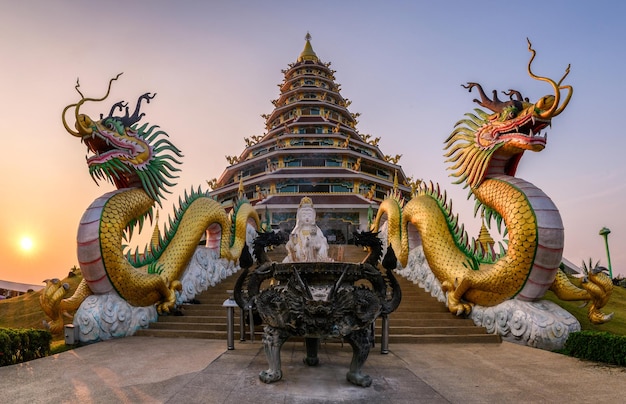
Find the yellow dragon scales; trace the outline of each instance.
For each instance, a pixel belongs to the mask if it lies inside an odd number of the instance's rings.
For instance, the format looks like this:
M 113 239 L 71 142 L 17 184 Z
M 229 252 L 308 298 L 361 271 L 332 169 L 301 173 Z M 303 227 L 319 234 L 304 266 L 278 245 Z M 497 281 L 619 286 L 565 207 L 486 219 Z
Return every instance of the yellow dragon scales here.
M 528 40 L 528 48 L 532 55 L 528 64 L 528 73 L 534 79 L 550 83 L 555 95 L 546 95 L 533 104 L 512 89 L 505 93 L 510 100 L 500 101 L 495 90 L 492 99 L 488 98 L 479 84 L 470 82 L 464 87 L 471 91 L 477 89 L 482 99 L 474 101 L 492 113 L 477 108 L 456 124 L 454 130 L 445 142 L 447 162 L 451 163 L 452 176 L 458 177 L 457 183 L 465 183 L 477 201 L 475 212 L 481 210 L 488 222 L 495 218 L 499 229 L 504 221 L 509 247 L 497 254 L 492 248 L 473 241 L 469 242 L 463 228 L 458 226 L 458 219 L 452 215 L 450 205 L 437 186 L 423 186 L 403 207 L 403 201 L 392 196 L 382 202 L 372 227 L 376 231 L 386 215 L 388 222 L 388 238 L 402 265 L 406 267 L 409 250 L 421 242 L 426 260 L 447 295 L 447 303 L 450 311 L 459 315 L 470 313 L 473 305 L 494 306 L 513 297 L 527 302 L 540 299 L 549 288 L 561 299 L 591 301 L 587 317 L 594 323 L 602 323 L 610 319 L 612 315 L 604 315 L 600 310 L 607 302 L 612 290 L 612 280 L 600 271 L 591 271 L 580 289 L 573 285 L 559 268 L 564 244 L 563 225 L 557 208 L 545 193 L 530 183 L 514 176 L 519 161 L 525 151 L 542 151 L 546 145 L 546 136 L 540 132 L 551 124 L 551 119 L 562 112 L 570 100 L 573 90 L 571 86 L 561 84 L 569 72 L 569 65 L 559 82 L 533 74 L 531 66 L 536 54 Z M 561 91 L 567 93 L 562 100 Z
M 82 216 L 77 235 L 77 252 L 83 279 L 73 296 L 63 300 L 64 290 L 59 282 L 49 282 L 41 298 L 42 309 L 52 319 L 48 324 L 53 333 L 62 331 L 64 314 L 76 311 L 84 299 L 91 294 L 105 294 L 114 290 L 132 306 L 156 306 L 159 313 L 168 312 L 175 307 L 176 299 L 175 291 L 181 288 L 180 278 L 207 228 L 221 228 L 220 255 L 230 260 L 238 258 L 245 242 L 246 225 L 249 221 L 258 227 L 259 217 L 249 203 L 241 202 L 234 211 L 232 222 L 220 204 L 201 191 L 193 191 L 182 200 L 168 229 L 155 246 L 143 254 L 123 254 L 123 242 L 138 224 L 141 230 L 145 217 L 152 217 L 152 210 L 156 202 L 160 205 L 164 190 L 172 186 L 181 153 L 156 125 L 138 124 L 144 114 L 139 112 L 142 101 L 148 103 L 155 97 L 148 92 L 139 98 L 134 113 L 130 116 L 127 104 L 121 101 L 112 107 L 108 116 L 95 121 L 78 110 L 87 101 L 98 102 L 108 98 L 112 83 L 118 76 L 110 80 L 106 94 L 101 98 L 85 98 L 76 84 L 76 89 L 81 96 L 80 102 L 65 107 L 62 115 L 65 128 L 70 134 L 79 138 L 85 143 L 91 155 L 87 160 L 90 174 L 95 181 L 108 179 L 118 189 L 105 194 L 94 201 Z M 67 124 L 65 117 L 69 108 L 74 108 L 75 130 Z M 125 111 L 125 116 L 113 116 L 117 110 Z

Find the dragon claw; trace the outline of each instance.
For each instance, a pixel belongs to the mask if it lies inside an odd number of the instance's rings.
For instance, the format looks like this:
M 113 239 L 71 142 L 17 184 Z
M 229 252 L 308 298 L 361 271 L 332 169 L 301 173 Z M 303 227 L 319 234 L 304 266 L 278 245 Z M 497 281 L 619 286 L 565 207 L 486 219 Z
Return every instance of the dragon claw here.
M 594 310 L 589 310 L 588 315 L 588 317 L 591 323 L 596 324 L 603 324 L 609 321 L 613 318 L 614 314 L 614 313 L 605 314 L 601 311 L 597 309 L 592 309 Z
M 170 313 L 172 309 L 174 309 L 176 305 L 176 291 L 182 291 L 182 283 L 177 280 L 173 280 L 169 285 L 167 289 L 167 293 L 163 300 L 157 304 L 157 310 L 158 314 Z
M 473 305 L 472 303 L 463 301 L 458 295 L 462 295 L 466 288 L 468 284 L 467 280 L 465 278 L 459 286 L 455 288 L 452 283 L 448 281 L 444 281 L 442 284 L 442 289 L 447 295 L 447 304 L 449 311 L 459 316 L 465 315 L 469 315 L 472 309 Z M 460 289 L 462 285 L 463 289 Z
M 60 280 L 55 278 L 56 279 L 47 279 L 42 295 L 40 297 L 40 305 L 45 314 L 52 320 L 43 322 L 45 327 L 55 334 L 57 334 L 63 331 L 64 323 L 63 315 L 64 311 L 62 304 L 63 299 L 69 287 L 69 283 L 61 283 Z

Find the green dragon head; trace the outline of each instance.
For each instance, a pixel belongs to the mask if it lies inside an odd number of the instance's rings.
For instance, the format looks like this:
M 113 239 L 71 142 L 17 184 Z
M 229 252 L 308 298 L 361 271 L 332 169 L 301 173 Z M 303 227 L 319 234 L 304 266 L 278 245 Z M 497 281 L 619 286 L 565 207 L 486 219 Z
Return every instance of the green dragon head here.
M 519 161 L 525 150 L 540 151 L 546 147 L 547 135 L 542 135 L 540 131 L 551 125 L 551 119 L 560 114 L 569 103 L 573 90 L 571 86 L 561 84 L 569 72 L 569 64 L 563 77 L 557 82 L 548 78 L 536 76 L 530 68 L 536 53 L 528 40 L 528 48 L 532 55 L 528 64 L 528 73 L 532 78 L 550 83 L 556 94 L 543 96 L 535 103 L 529 102 L 528 98 L 523 98 L 519 91 L 511 90 L 503 93 L 510 98 L 506 101 L 499 100 L 494 89 L 492 99 L 488 98 L 479 83 L 469 83 L 463 87 L 471 91 L 476 87 L 482 99 L 473 101 L 493 112 L 490 114 L 481 109 L 475 109 L 475 114 L 471 113 L 465 114 L 467 118 L 456 123 L 455 129 L 445 142 L 447 162 L 453 163 L 449 169 L 454 171 L 451 176 L 460 177 L 456 183 L 466 182 L 466 186 L 477 187 L 488 174 L 501 174 L 514 175 Z M 565 98 L 561 103 L 561 90 L 568 90 Z
M 175 166 L 181 164 L 176 157 L 182 157 L 181 152 L 166 138 L 167 134 L 154 125 L 144 124 L 139 127 L 138 123 L 145 114 L 139 112 L 142 101 L 148 102 L 156 96 L 147 93 L 139 97 L 134 113 L 130 116 L 127 104 L 122 101 L 113 105 L 107 118 L 101 115 L 100 120 L 94 121 L 87 115 L 79 113 L 80 107 L 87 101 L 102 101 L 108 97 L 112 83 L 119 75 L 110 80 L 107 92 L 104 97 L 97 99 L 84 97 L 77 82 L 76 89 L 82 98 L 78 103 L 67 106 L 63 111 L 62 118 L 65 129 L 74 136 L 79 137 L 87 146 L 89 154 L 87 160 L 90 174 L 96 182 L 103 179 L 111 182 L 118 188 L 141 187 L 158 203 L 163 196 L 162 191 L 169 192 L 166 188 L 176 185 L 168 180 L 178 178 L 172 173 L 180 170 Z M 65 119 L 66 111 L 75 106 L 75 131 L 70 128 Z M 114 116 L 115 110 L 125 111 L 125 116 Z

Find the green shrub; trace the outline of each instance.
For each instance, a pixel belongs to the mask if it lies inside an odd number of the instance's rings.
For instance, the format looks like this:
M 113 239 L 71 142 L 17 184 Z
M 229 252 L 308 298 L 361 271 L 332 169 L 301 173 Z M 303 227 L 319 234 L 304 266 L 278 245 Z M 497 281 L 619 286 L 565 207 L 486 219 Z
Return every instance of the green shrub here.
M 26 329 L 20 329 L 0 328 L 0 366 L 4 366 L 19 363 L 46 356 L 50 353 L 50 346 L 52 339 L 52 335 L 48 330 Z
M 606 332 L 596 331 L 581 331 L 570 334 L 565 344 L 563 351 L 564 354 L 582 359 L 617 365 L 622 366 L 626 366 L 626 336 L 617 335 Z

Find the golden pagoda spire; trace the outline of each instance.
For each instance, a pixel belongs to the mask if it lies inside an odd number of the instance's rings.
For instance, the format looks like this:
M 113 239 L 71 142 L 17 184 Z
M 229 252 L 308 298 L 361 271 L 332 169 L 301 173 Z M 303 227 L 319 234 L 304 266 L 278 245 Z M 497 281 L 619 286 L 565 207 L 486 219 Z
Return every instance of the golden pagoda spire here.
M 489 232 L 485 225 L 484 217 L 484 213 L 482 214 L 481 215 L 482 221 L 481 228 L 479 233 L 478 240 L 481 244 L 483 247 L 485 251 L 487 251 L 489 246 L 493 246 L 495 243 L 494 239 L 491 237 Z
M 242 199 L 245 193 L 243 182 L 243 176 L 241 172 L 240 177 L 240 178 L 238 190 L 238 197 Z
M 155 248 L 159 245 L 160 236 L 160 232 L 158 223 L 159 219 L 159 212 L 157 209 L 155 217 L 155 224 L 151 238 L 151 240 L 149 246 L 149 250 L 151 250 Z
M 394 173 L 393 187 L 393 191 L 395 194 L 398 190 L 399 183 L 398 180 L 398 175 L 397 168 Z
M 307 32 L 305 39 L 306 41 L 305 46 L 299 57 L 297 61 L 300 62 L 307 60 L 311 60 L 316 62 L 320 62 L 310 43 L 311 37 L 310 33 Z

